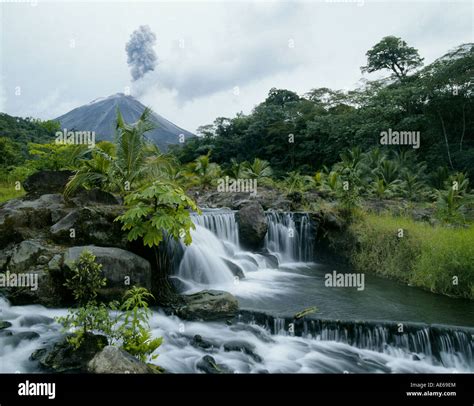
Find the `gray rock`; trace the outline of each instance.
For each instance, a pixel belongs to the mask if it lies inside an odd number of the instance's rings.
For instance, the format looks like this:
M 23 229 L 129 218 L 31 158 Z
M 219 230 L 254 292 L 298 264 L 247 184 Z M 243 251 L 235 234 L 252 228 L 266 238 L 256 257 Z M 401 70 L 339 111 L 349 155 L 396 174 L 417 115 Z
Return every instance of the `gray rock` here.
M 95 204 L 112 205 L 116 205 L 121 204 L 121 201 L 112 194 L 101 190 L 96 188 L 89 190 L 80 190 L 71 200 L 75 205 L 81 207 L 87 205 Z
M 52 257 L 52 258 L 48 263 L 48 269 L 51 271 L 60 271 L 62 263 L 62 260 L 63 258 L 61 254 L 57 254 Z
M 58 279 L 52 276 L 48 270 L 44 269 L 39 269 L 35 266 L 26 270 L 31 281 L 37 281 L 36 290 L 34 286 L 18 287 L 13 287 L 5 289 L 5 293 L 7 297 L 13 305 L 41 304 L 45 306 L 52 307 L 58 306 L 62 304 L 62 297 L 65 290 L 63 285 L 64 281 L 62 278 Z
M 102 265 L 102 272 L 107 281 L 107 285 L 99 291 L 100 297 L 104 300 L 120 299 L 123 295 L 130 287 L 135 285 L 144 287 L 151 291 L 151 267 L 149 262 L 143 258 L 133 253 L 119 248 L 91 246 L 76 246 L 68 249 L 64 256 L 64 267 L 71 269 L 74 261 L 78 259 L 80 255 L 85 249 L 91 251 L 96 257 L 96 262 Z
M 30 327 L 35 325 L 42 324 L 48 325 L 53 323 L 55 321 L 52 318 L 40 315 L 25 315 L 20 318 L 19 322 L 21 327 Z
M 29 195 L 41 195 L 49 193 L 62 193 L 69 179 L 75 172 L 67 170 L 61 171 L 52 171 L 46 170 L 37 172 L 28 177 L 23 183 L 23 187 Z
M 243 269 L 237 264 L 226 258 L 222 257 L 221 259 L 224 261 L 229 268 L 233 274 L 235 276 L 236 276 L 240 279 L 244 279 L 245 277 L 245 275 Z
M 19 199 L 14 199 L 7 202 L 0 208 L 0 246 L 15 242 L 37 238 L 38 230 L 49 226 L 56 220 L 63 217 L 66 210 L 64 200 L 61 195 L 53 194 L 46 194 L 34 200 L 29 200 L 25 198 Z
M 69 245 L 88 244 L 92 244 L 104 246 L 126 247 L 126 234 L 121 229 L 121 224 L 114 221 L 117 216 L 123 212 L 121 206 L 98 206 L 96 207 L 82 207 L 73 209 L 56 223 L 50 227 L 49 231 L 52 239 L 59 243 L 64 243 Z M 71 229 L 74 229 L 74 237 L 71 236 Z
M 217 374 L 232 373 L 232 371 L 226 366 L 222 364 L 218 364 L 212 356 L 206 355 L 197 362 L 196 368 L 201 371 L 207 374 Z
M 255 265 L 257 267 L 259 266 L 258 263 L 254 257 L 248 254 L 244 253 L 239 253 L 234 256 L 235 259 L 244 260 L 248 261 Z
M 218 347 L 216 343 L 206 339 L 204 339 L 199 335 L 195 335 L 192 340 L 191 343 L 193 346 L 204 349 L 210 349 Z
M 262 362 L 262 358 L 257 354 L 255 352 L 255 346 L 252 344 L 245 341 L 235 340 L 227 342 L 226 342 L 223 347 L 225 351 L 229 352 L 233 351 L 237 351 L 242 352 L 248 355 L 252 358 L 257 362 Z
M 29 341 L 34 340 L 39 338 L 41 336 L 37 333 L 32 331 L 28 331 L 24 332 L 13 332 L 13 334 L 8 336 L 4 338 L 3 345 L 5 346 L 9 346 L 16 347 L 23 341 Z
M 238 310 L 238 302 L 236 298 L 228 292 L 211 290 L 206 290 L 195 294 L 182 296 L 184 301 L 184 304 L 178 306 L 175 310 L 176 315 L 181 318 L 191 320 L 216 320 L 230 318 L 234 317 Z
M 265 258 L 266 265 L 267 267 L 275 269 L 279 267 L 279 261 L 277 256 L 273 254 L 269 253 L 264 253 L 266 254 L 262 254 Z
M 146 364 L 140 361 L 128 353 L 121 349 L 113 346 L 106 346 L 91 359 L 88 364 L 88 372 L 102 374 L 106 373 L 115 374 L 139 374 L 154 373 L 154 371 Z
M 30 359 L 38 362 L 41 368 L 47 371 L 52 371 L 58 373 L 81 373 L 88 372 L 88 364 L 90 360 L 108 344 L 107 338 L 105 336 L 88 333 L 84 336 L 80 345 L 77 349 L 73 347 L 68 343 L 66 337 L 61 341 L 56 343 L 51 346 L 37 350 L 31 355 Z
M 36 263 L 40 265 L 44 265 L 48 263 L 50 259 L 45 255 L 41 255 L 37 258 Z
M 8 267 L 10 271 L 15 272 L 25 272 L 27 269 L 36 264 L 37 259 L 41 253 L 45 251 L 45 247 L 41 245 L 38 241 L 27 240 L 22 242 L 13 249 L 13 254 Z
M 239 229 L 239 240 L 243 247 L 254 250 L 262 247 L 268 228 L 267 220 L 262 206 L 257 202 L 253 202 L 243 206 L 236 214 L 236 218 Z
M 0 320 L 0 330 L 2 330 L 10 327 L 13 325 L 10 322 L 6 321 Z

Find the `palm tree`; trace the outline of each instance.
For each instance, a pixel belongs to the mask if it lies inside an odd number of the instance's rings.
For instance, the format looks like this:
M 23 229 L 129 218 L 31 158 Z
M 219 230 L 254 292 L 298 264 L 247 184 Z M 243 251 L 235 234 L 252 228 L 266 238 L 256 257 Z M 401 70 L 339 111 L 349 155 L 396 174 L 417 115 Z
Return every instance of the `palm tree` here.
M 145 133 L 155 128 L 149 119 L 151 110 L 146 108 L 136 123 L 126 124 L 119 110 L 117 110 L 117 120 L 115 144 L 107 142 L 98 143 L 94 149 L 85 151 L 81 160 L 82 164 L 80 168 L 67 184 L 65 191 L 65 196 L 71 196 L 79 187 L 90 188 L 97 187 L 103 190 L 125 194 L 143 185 L 145 181 L 155 177 L 160 177 L 166 168 L 173 164 L 171 159 L 165 155 L 161 154 L 157 147 L 150 144 L 145 137 Z
M 270 178 L 272 176 L 273 172 L 268 161 L 257 158 L 256 157 L 252 163 L 246 163 L 245 170 L 246 176 L 252 179 L 262 180 Z
M 376 170 L 376 174 L 383 179 L 387 186 L 388 185 L 398 180 L 399 172 L 400 167 L 397 164 L 397 163 L 391 160 L 385 160 L 381 162 L 380 167 Z
M 239 162 L 234 158 L 232 158 L 230 167 L 227 169 L 226 173 L 230 178 L 237 179 L 242 179 L 247 177 L 246 168 L 248 164 L 248 162 Z
M 312 177 L 304 175 L 301 175 L 299 172 L 293 171 L 288 173 L 288 176 L 284 180 L 284 184 L 286 188 L 288 195 L 294 192 L 298 192 L 302 193 L 306 191 L 313 185 L 314 185 L 314 181 Z
M 190 180 L 190 183 L 198 185 L 205 189 L 210 187 L 216 183 L 221 174 L 221 169 L 219 165 L 210 161 L 210 150 L 206 155 L 202 155 L 195 159 L 195 161 L 189 164 L 187 173 Z

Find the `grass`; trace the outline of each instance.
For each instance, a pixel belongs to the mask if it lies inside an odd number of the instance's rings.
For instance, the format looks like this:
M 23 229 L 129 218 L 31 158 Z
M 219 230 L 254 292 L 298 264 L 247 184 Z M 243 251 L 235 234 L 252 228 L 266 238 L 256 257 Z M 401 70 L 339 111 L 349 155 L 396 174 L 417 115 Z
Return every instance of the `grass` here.
M 24 189 L 22 187 L 20 190 L 16 190 L 14 184 L 4 183 L 0 183 L 0 204 L 8 200 L 19 197 L 24 195 L 25 193 Z
M 348 231 L 356 246 L 351 255 L 351 261 L 357 270 L 361 272 L 371 272 L 435 292 L 451 296 L 474 299 L 474 224 L 464 228 L 458 228 L 442 226 L 432 226 L 426 223 L 415 221 L 409 218 L 386 215 L 365 214 L 350 226 Z M 404 236 L 399 237 L 400 230 Z

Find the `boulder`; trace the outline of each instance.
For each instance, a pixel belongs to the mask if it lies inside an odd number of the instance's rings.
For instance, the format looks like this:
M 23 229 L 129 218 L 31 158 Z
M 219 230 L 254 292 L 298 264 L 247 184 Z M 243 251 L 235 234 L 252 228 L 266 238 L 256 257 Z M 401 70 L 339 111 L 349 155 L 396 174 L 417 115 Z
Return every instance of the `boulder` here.
M 19 319 L 19 323 L 21 327 L 29 327 L 40 324 L 47 325 L 51 325 L 54 321 L 55 320 L 51 318 L 46 316 L 38 315 L 24 315 Z
M 10 346 L 14 348 L 18 347 L 22 342 L 26 341 L 30 341 L 38 339 L 40 336 L 39 334 L 33 331 L 12 332 L 10 331 L 12 334 L 7 333 L 4 337 L 2 344 L 2 346 L 6 346 L 4 347 Z
M 216 320 L 234 317 L 238 310 L 238 302 L 236 298 L 228 292 L 211 290 L 206 290 L 194 294 L 182 296 L 184 304 L 179 305 L 174 309 L 177 316 L 184 319 L 193 320 Z
M 20 199 L 14 199 L 7 202 L 0 208 L 0 247 L 7 245 L 12 242 L 19 242 L 23 240 L 32 239 L 36 238 L 39 230 L 50 226 L 64 216 L 68 210 L 65 205 L 62 195 L 54 194 L 45 194 L 34 200 Z
M 197 369 L 207 374 L 215 374 L 232 373 L 232 371 L 226 366 L 222 364 L 218 364 L 212 356 L 206 355 L 199 360 L 196 365 Z
M 50 371 L 58 373 L 83 373 L 88 371 L 88 364 L 94 357 L 98 353 L 108 344 L 107 337 L 100 335 L 95 335 L 91 333 L 86 333 L 80 345 L 77 349 L 72 346 L 65 337 L 62 341 L 56 343 L 49 347 L 37 350 L 31 355 L 31 359 L 38 362 L 41 368 Z
M 67 170 L 57 171 L 44 170 L 35 173 L 29 176 L 23 183 L 23 187 L 28 195 L 36 196 L 53 193 L 63 193 L 65 187 L 70 177 L 74 176 L 74 172 Z
M 127 242 L 125 233 L 121 230 L 121 223 L 113 221 L 122 212 L 118 206 L 114 207 L 104 206 L 106 207 L 87 207 L 75 208 L 53 225 L 49 230 L 51 238 L 58 243 L 64 243 L 69 245 L 76 244 L 92 244 L 104 246 L 112 246 L 125 248 Z M 71 230 L 75 231 L 71 236 Z
M 207 350 L 219 347 L 216 343 L 206 339 L 203 339 L 201 335 L 195 335 L 191 341 L 191 345 L 195 347 L 201 348 Z
M 37 269 L 33 267 L 27 271 L 29 280 L 34 282 L 36 286 L 10 287 L 4 290 L 6 296 L 13 305 L 19 305 L 40 304 L 49 307 L 56 307 L 64 304 L 63 301 L 64 297 L 67 297 L 67 293 L 63 285 L 64 279 L 53 275 L 46 269 Z
M 90 250 L 96 257 L 96 262 L 102 265 L 102 272 L 107 281 L 107 285 L 103 288 L 99 290 L 99 297 L 105 301 L 120 299 L 123 295 L 130 287 L 135 285 L 144 287 L 151 291 L 151 267 L 149 262 L 143 258 L 131 252 L 118 248 L 93 246 L 77 246 L 69 248 L 64 255 L 64 265 L 68 270 L 72 269 L 73 264 L 84 250 Z
M 141 374 L 154 373 L 154 370 L 147 365 L 123 350 L 114 346 L 106 346 L 90 360 L 87 366 L 88 372 L 102 374 L 108 373 L 113 374 Z
M 11 272 L 19 273 L 24 272 L 34 265 L 35 265 L 38 258 L 46 249 L 40 242 L 32 240 L 27 240 L 22 242 L 14 247 L 10 261 L 8 267 Z
M 221 257 L 221 258 L 228 267 L 233 274 L 235 276 L 239 278 L 240 279 L 244 279 L 245 277 L 245 275 L 242 268 L 237 264 L 228 259 Z
M 268 229 L 268 225 L 264 210 L 258 202 L 253 202 L 243 206 L 236 214 L 236 218 L 239 229 L 239 240 L 243 247 L 248 249 L 255 250 L 261 248 L 263 245 L 266 234 Z
M 6 321 L 0 320 L 0 330 L 5 329 L 12 326 L 12 324 L 10 322 Z
M 257 354 L 255 352 L 255 346 L 252 344 L 245 341 L 235 340 L 231 341 L 229 341 L 225 343 L 223 347 L 225 351 L 229 352 L 233 351 L 237 351 L 242 352 L 248 355 L 252 358 L 257 362 L 262 362 L 262 358 Z
M 76 206 L 81 207 L 87 205 L 92 205 L 96 204 L 103 205 L 116 205 L 121 204 L 120 200 L 112 194 L 97 188 L 89 190 L 81 189 L 71 200 Z

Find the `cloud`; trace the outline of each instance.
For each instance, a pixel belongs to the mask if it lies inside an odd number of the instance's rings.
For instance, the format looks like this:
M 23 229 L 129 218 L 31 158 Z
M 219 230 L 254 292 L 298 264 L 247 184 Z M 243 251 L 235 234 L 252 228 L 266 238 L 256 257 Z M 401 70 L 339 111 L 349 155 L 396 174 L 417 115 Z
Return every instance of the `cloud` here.
M 138 97 L 162 89 L 175 93 L 177 101 L 180 105 L 201 98 L 256 82 L 282 72 L 290 72 L 305 62 L 305 56 L 293 48 L 291 35 L 284 30 L 283 21 L 288 22 L 297 9 L 296 5 L 289 9 L 287 5 L 277 5 L 267 4 L 264 10 L 255 5 L 251 7 L 257 8 L 258 14 L 250 11 L 236 22 L 234 16 L 227 14 L 222 17 L 227 23 L 226 35 L 221 38 L 215 37 L 205 43 L 197 40 L 179 44 L 166 55 L 160 56 L 160 64 L 155 71 L 145 74 L 143 78 L 133 83 L 132 93 Z M 262 17 L 260 22 L 256 21 L 258 16 Z M 267 24 L 271 17 L 272 24 Z M 262 31 L 262 24 L 266 27 Z

